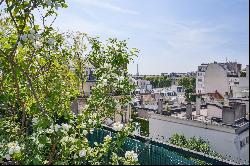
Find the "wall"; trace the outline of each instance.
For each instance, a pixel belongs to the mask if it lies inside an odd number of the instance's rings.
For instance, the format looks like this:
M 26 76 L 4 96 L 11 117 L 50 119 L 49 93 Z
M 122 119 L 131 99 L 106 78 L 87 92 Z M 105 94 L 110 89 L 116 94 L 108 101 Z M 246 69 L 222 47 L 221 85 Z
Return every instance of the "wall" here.
M 84 93 L 85 96 L 89 96 L 91 92 L 91 87 L 92 87 L 97 83 L 93 81 L 94 82 L 88 82 L 84 83 L 82 89 Z
M 215 63 L 211 64 L 209 64 L 206 71 L 204 83 L 204 92 L 207 93 L 214 93 L 216 90 L 223 96 L 226 94 L 224 93 L 229 91 L 229 89 L 227 75 L 227 73 L 225 69 L 224 69 L 219 65 Z
M 249 129 L 238 136 L 235 133 L 234 129 L 227 127 L 222 128 L 218 126 L 212 125 L 206 125 L 203 123 L 187 120 L 182 120 L 170 117 L 165 117 L 158 115 L 152 115 L 149 119 L 149 137 L 155 139 L 159 139 L 163 141 L 167 141 L 172 135 L 176 133 L 183 134 L 187 137 L 194 137 L 192 136 L 200 137 L 205 140 L 208 141 L 212 149 L 226 157 L 232 160 L 229 156 L 233 156 L 233 159 L 240 162 L 240 158 L 249 161 L 249 144 L 240 149 L 239 146 L 240 140 L 244 139 L 248 136 L 249 138 Z M 164 139 L 161 139 L 163 135 Z
M 222 109 L 213 105 L 209 105 L 208 103 L 207 108 L 207 115 L 209 118 L 213 117 L 222 118 Z

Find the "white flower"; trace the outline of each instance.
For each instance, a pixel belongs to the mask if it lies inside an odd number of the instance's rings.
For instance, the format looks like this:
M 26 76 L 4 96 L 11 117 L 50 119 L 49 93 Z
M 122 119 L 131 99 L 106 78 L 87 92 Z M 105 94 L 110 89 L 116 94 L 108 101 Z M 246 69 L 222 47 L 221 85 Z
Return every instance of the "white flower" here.
M 52 123 L 50 126 L 50 129 L 54 130 L 54 125 Z
M 32 40 L 36 39 L 34 38 L 36 37 L 32 34 L 28 34 L 28 38 Z
M 22 47 L 23 45 L 22 46 L 21 42 L 18 42 L 18 47 Z
M 137 153 L 136 153 L 133 151 L 126 151 L 125 156 L 125 158 L 130 159 L 133 161 L 138 161 L 138 157 Z
M 71 125 L 65 124 L 63 122 L 62 127 L 65 131 L 69 131 L 69 130 L 71 127 Z
M 26 34 L 22 35 L 20 37 L 21 40 L 26 41 L 28 40 L 26 39 L 28 39 Z
M 122 76 L 120 77 L 118 77 L 118 81 L 120 81 L 124 80 L 124 77 Z
M 12 147 L 10 148 L 9 149 L 9 153 L 11 156 L 14 152 L 14 148 Z
M 19 153 L 21 149 L 21 147 L 17 145 L 14 149 L 15 153 Z
M 48 43 L 48 44 L 53 45 L 55 41 L 55 39 L 51 38 L 49 38 Z
M 105 63 L 104 66 L 104 68 L 111 68 L 113 66 L 111 64 L 107 63 Z
M 41 35 L 37 33 L 35 34 L 34 35 L 37 40 L 39 39 Z
M 79 152 L 79 156 L 82 157 L 86 156 L 86 150 L 82 149 L 84 150 L 82 150 Z
M 103 85 L 105 85 L 106 87 L 107 83 L 107 79 L 103 79 Z
M 92 123 L 93 122 L 91 118 L 90 120 L 89 118 L 88 123 Z
M 77 153 L 76 155 L 75 153 L 73 158 L 76 159 L 78 158 Z
M 89 105 L 85 105 L 84 109 L 88 109 Z
M 62 138 L 63 143 L 64 142 L 67 142 L 68 140 L 68 136 L 66 136 Z
M 12 157 L 8 154 L 7 154 L 3 157 L 6 158 L 8 160 L 12 159 L 10 158 Z
M 113 128 L 115 131 L 119 131 L 122 130 L 123 126 L 124 125 L 119 122 L 117 122 L 113 124 Z
M 83 130 L 83 134 L 86 135 L 88 134 L 88 131 L 87 130 Z
M 38 49 L 42 47 L 42 43 L 38 41 L 36 41 L 34 45 L 35 48 Z
M 36 117 L 35 117 L 33 119 L 32 117 L 32 122 L 35 126 L 38 122 L 38 118 Z
M 30 34 L 34 35 L 35 34 L 35 30 L 31 29 L 30 32 Z
M 56 133 L 61 127 L 61 126 L 57 124 L 56 123 L 55 128 L 54 126 Z
M 47 129 L 46 132 L 49 133 L 53 133 L 55 131 L 52 129 Z
M 44 147 L 44 145 L 39 143 L 38 146 L 38 148 L 40 148 Z
M 9 154 L 11 155 L 15 153 L 19 153 L 21 151 L 21 147 L 16 143 L 12 142 L 10 144 L 9 142 L 7 146 L 9 147 Z
M 93 116 L 93 118 L 96 118 L 97 117 L 97 113 L 94 113 Z
M 97 123 L 97 121 L 95 119 L 93 122 L 93 125 L 96 125 Z

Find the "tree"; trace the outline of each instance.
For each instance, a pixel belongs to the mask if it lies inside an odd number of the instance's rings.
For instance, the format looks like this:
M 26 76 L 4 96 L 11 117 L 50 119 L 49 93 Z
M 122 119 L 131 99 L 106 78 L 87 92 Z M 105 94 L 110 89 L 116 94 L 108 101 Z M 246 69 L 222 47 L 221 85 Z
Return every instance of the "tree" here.
M 127 70 L 126 66 L 138 52 L 137 49 L 128 50 L 126 41 L 119 41 L 116 39 L 108 39 L 106 43 L 101 43 L 97 38 L 93 38 L 81 33 L 60 33 L 52 27 L 52 22 L 47 22 L 48 18 L 56 18 L 57 14 L 56 11 L 59 7 L 66 8 L 67 6 L 64 0 L 48 0 L 44 1 L 38 0 L 1 0 L 0 25 L 0 117 L 0 164 L 5 164 L 9 161 L 13 164 L 135 164 L 137 163 L 136 154 L 129 152 L 125 157 L 118 153 L 125 139 L 134 130 L 134 123 L 123 124 L 115 123 L 113 127 L 117 131 L 116 138 L 106 136 L 103 143 L 95 143 L 94 147 L 91 147 L 87 136 L 91 134 L 95 129 L 102 129 L 101 123 L 108 117 L 112 117 L 116 111 L 117 106 L 126 106 L 130 100 L 130 94 L 133 90 L 134 86 L 128 81 Z M 71 103 L 79 94 L 79 86 L 82 80 L 86 79 L 84 72 L 84 65 L 91 64 L 96 68 L 95 75 L 98 79 L 96 87 L 93 88 L 92 96 L 88 99 L 87 104 L 82 113 L 78 116 L 74 115 L 70 108 Z M 41 15 L 37 18 L 33 12 L 37 12 Z M 118 100 L 113 94 L 121 95 Z M 37 24 L 39 17 L 42 24 Z M 107 158 L 107 162 L 102 159 Z M 110 158 L 106 157 L 110 154 Z M 90 52 L 87 52 L 89 47 Z
M 145 79 L 149 81 L 150 81 L 150 82 L 154 88 L 159 88 L 170 87 L 171 85 L 171 80 L 169 78 L 162 76 L 158 76 L 160 77 L 146 77 Z
M 185 96 L 187 101 L 190 101 L 195 102 L 196 100 L 196 95 L 194 94 L 195 92 L 196 82 L 196 78 L 194 77 L 190 77 L 187 76 L 180 78 L 178 82 L 178 83 L 181 87 L 182 85 L 185 90 Z

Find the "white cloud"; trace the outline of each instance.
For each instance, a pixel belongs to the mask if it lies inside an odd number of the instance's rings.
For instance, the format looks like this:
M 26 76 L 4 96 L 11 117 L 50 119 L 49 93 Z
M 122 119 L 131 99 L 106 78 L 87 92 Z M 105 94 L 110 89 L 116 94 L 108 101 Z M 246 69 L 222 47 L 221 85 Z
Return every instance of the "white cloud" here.
M 135 15 L 140 14 L 136 11 L 130 10 L 131 9 L 126 9 L 116 5 L 109 3 L 105 0 L 75 0 L 78 4 L 83 5 L 88 5 L 104 9 L 110 10 L 116 12 L 127 14 L 130 14 Z

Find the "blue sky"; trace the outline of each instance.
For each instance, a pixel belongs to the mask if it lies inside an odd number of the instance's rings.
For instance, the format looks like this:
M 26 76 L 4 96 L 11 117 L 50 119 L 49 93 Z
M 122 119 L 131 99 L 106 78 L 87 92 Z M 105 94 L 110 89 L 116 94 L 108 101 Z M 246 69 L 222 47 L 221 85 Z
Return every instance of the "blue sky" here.
M 136 64 L 139 63 L 139 70 L 140 74 L 159 74 L 163 72 L 180 72 L 195 71 L 200 63 L 218 61 L 223 62 L 227 59 L 231 61 L 236 60 L 244 65 L 248 64 L 249 58 L 249 0 L 67 0 L 69 7 L 66 9 L 59 9 L 59 16 L 54 25 L 62 30 L 75 30 L 88 33 L 89 35 L 99 36 L 103 39 L 110 37 L 116 37 L 121 40 L 128 39 L 129 47 L 137 47 L 140 51 L 139 57 L 135 59 L 133 63 L 129 65 L 129 72 L 135 74 L 136 72 Z

